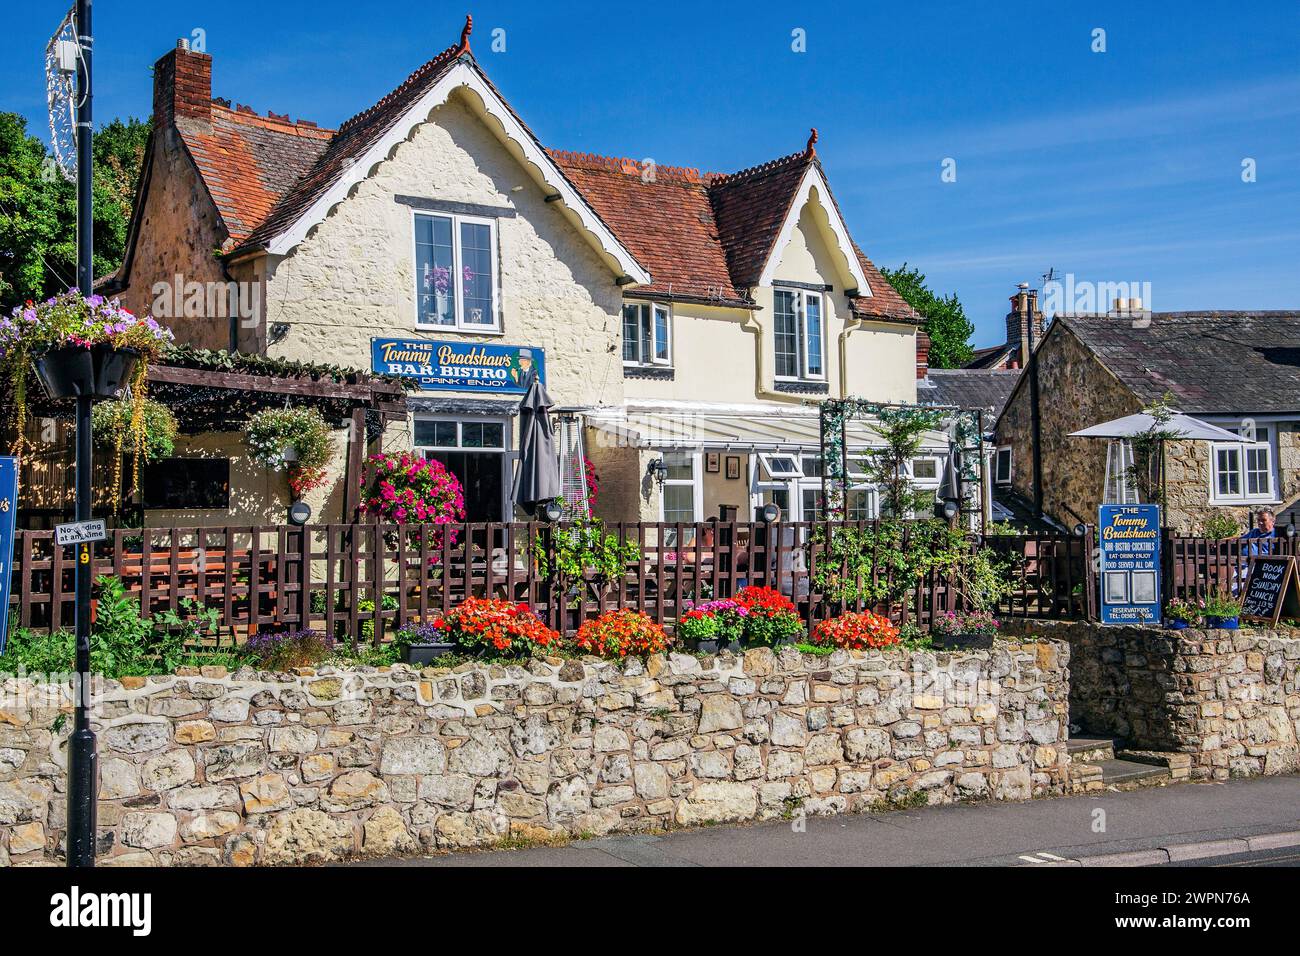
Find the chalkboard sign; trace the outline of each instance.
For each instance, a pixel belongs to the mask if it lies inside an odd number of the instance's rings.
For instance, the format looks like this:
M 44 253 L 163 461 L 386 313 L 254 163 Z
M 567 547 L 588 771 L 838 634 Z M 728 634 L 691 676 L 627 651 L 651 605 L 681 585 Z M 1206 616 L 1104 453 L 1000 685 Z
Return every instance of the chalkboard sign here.
M 1241 618 L 1256 620 L 1265 620 L 1275 626 L 1285 610 L 1288 617 L 1300 618 L 1300 598 L 1297 594 L 1297 571 L 1294 557 L 1287 556 L 1259 556 L 1254 559 L 1242 598 Z

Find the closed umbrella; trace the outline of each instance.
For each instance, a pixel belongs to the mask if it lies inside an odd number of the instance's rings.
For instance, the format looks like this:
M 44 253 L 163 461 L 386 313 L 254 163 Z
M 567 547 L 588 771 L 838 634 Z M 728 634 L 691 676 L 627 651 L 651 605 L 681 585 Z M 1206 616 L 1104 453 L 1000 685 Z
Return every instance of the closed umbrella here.
M 960 473 L 960 452 L 955 443 L 950 443 L 940 493 L 940 498 L 944 503 L 944 516 L 950 520 L 958 515 L 962 502 L 962 493 Z
M 553 427 L 548 413 L 553 404 L 536 371 L 532 369 L 528 387 L 520 403 L 520 454 L 513 492 L 513 500 L 519 507 L 531 512 L 541 505 L 562 496 L 562 488 L 558 457 L 555 446 Z

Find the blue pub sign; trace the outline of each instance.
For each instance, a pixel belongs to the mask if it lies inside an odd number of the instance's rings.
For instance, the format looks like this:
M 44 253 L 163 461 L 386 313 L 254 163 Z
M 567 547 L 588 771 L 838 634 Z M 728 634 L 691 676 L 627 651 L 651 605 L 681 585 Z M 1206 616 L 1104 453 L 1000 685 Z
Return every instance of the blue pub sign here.
M 373 338 L 372 343 L 372 370 L 377 373 L 414 380 L 421 390 L 475 392 L 490 394 L 521 394 L 526 391 L 529 371 L 535 368 L 541 381 L 545 384 L 545 355 L 542 349 L 533 347 L 414 339 Z
M 1099 577 L 1101 618 L 1102 624 L 1138 624 L 1159 622 L 1161 618 L 1160 587 L 1160 509 L 1154 504 L 1117 505 L 1109 504 L 1099 508 L 1100 562 Z

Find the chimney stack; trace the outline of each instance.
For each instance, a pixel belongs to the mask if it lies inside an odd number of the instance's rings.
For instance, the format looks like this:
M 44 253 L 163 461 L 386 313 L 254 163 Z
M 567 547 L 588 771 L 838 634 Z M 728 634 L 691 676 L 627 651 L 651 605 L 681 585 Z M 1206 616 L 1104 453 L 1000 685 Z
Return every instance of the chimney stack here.
M 176 118 L 185 117 L 209 122 L 211 117 L 211 55 L 190 50 L 188 40 L 179 39 L 175 48 L 158 60 L 154 68 L 154 128 L 161 128 L 174 122 Z
M 1039 307 L 1037 290 L 1029 288 L 1028 283 L 1023 282 L 1018 285 L 1017 292 L 1010 297 L 1011 309 L 1006 318 L 1007 344 L 1015 348 L 1020 368 L 1027 367 L 1030 353 L 1030 332 L 1032 328 L 1032 339 L 1035 349 L 1041 340 L 1043 333 L 1043 316 Z
M 927 333 L 918 328 L 916 335 L 916 376 L 918 380 L 924 379 L 928 373 L 928 356 L 931 344 L 931 340 Z

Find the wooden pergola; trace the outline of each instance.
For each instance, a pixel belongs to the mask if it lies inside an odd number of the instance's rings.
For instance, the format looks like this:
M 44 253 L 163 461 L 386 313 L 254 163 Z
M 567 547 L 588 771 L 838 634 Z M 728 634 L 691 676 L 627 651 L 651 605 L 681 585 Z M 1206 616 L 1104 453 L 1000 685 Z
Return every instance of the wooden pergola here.
M 350 426 L 347 448 L 343 516 L 350 521 L 356 518 L 367 445 L 381 439 L 388 423 L 407 419 L 406 390 L 399 380 L 351 369 L 276 360 L 263 357 L 180 349 L 148 368 L 148 396 L 175 412 L 181 434 L 193 435 L 214 432 L 242 431 L 249 418 L 260 410 L 288 405 L 314 407 L 332 424 Z M 70 443 L 49 444 L 31 458 L 49 472 L 49 480 L 58 481 L 60 471 L 71 475 L 72 451 Z M 72 412 L 68 404 L 44 400 L 40 387 L 33 381 L 28 393 L 34 397 L 29 408 L 32 418 L 67 418 Z M 66 508 L 71 509 L 71 483 L 66 488 Z M 47 496 L 60 497 L 57 487 L 45 489 Z

